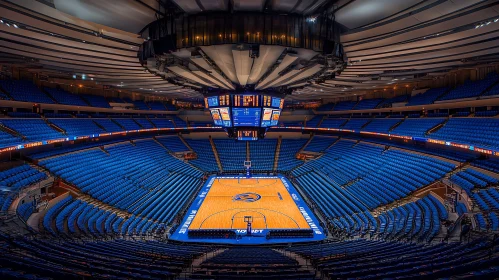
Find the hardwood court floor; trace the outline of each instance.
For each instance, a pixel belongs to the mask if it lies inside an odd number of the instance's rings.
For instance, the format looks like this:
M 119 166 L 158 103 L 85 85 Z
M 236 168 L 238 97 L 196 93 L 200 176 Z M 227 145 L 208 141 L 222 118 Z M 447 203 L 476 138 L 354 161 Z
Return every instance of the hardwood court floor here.
M 246 224 L 244 221 L 244 216 L 253 216 L 252 229 L 306 229 L 310 228 L 308 224 L 280 179 L 279 178 L 257 179 L 250 178 L 250 179 L 243 178 L 239 179 L 217 178 L 214 182 L 204 200 L 189 228 L 190 229 L 246 229 Z

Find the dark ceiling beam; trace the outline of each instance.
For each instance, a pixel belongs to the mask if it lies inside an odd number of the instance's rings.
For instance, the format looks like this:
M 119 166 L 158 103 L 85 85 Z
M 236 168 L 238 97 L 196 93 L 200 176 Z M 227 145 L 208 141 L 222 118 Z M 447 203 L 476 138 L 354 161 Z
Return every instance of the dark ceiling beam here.
M 185 13 L 185 12 L 176 2 L 169 0 L 157 0 L 157 1 L 159 4 L 161 6 L 167 11 L 171 9 L 178 10 L 175 12 L 178 12 Z
M 153 7 L 152 7 L 145 3 L 140 0 L 137 0 L 135 1 L 147 8 L 164 17 L 165 16 L 167 16 L 163 12 Z
M 201 11 L 205 11 L 205 9 L 200 0 L 196 0 L 196 2 L 198 6 L 201 10 Z
M 314 9 L 309 11 L 308 10 L 312 8 L 319 0 L 314 0 L 305 10 L 304 8 L 304 13 L 309 14 L 320 13 L 329 11 L 339 0 L 329 0 L 325 1 L 320 5 Z M 344 5 L 347 5 L 354 1 L 355 0 L 350 0 L 349 2 Z
M 303 1 L 301 0 L 297 0 L 295 4 L 291 10 L 290 9 L 290 13 L 293 13 L 301 3 Z
M 333 11 L 336 12 L 337 12 L 349 5 L 355 1 L 356 0 L 351 0 L 349 1 L 343 5 L 341 6 L 340 6 Z
M 271 0 L 265 0 L 263 5 L 262 7 L 262 11 L 268 11 L 269 7 L 270 9 Z

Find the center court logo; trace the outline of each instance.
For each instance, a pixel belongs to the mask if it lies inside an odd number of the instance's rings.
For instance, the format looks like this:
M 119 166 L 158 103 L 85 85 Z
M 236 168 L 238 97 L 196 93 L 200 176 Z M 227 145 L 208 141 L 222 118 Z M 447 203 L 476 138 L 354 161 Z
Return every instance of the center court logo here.
M 233 197 L 233 201 L 254 202 L 257 201 L 261 199 L 261 195 L 254 193 L 241 193 L 243 194 L 238 194 Z

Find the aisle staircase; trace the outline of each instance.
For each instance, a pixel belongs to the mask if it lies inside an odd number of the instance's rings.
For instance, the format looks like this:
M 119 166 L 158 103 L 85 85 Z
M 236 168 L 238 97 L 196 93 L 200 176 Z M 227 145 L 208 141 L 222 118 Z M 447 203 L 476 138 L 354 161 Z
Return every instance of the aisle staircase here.
M 183 140 L 183 138 L 179 132 L 178 136 L 179 138 L 186 147 L 192 152 L 194 152 L 194 151 L 191 146 L 187 143 L 187 140 L 186 142 L 184 138 Z
M 281 134 L 278 138 L 278 139 L 275 152 L 274 162 L 273 167 L 273 171 L 276 172 L 278 168 L 278 165 L 280 153 L 282 141 L 282 137 Z
M 218 167 L 221 173 L 223 170 L 222 165 L 220 160 L 219 155 L 214 142 L 210 134 L 209 139 L 213 153 L 215 157 Z
M 250 146 L 249 141 L 246 141 L 246 160 L 249 161 L 251 160 L 250 155 Z

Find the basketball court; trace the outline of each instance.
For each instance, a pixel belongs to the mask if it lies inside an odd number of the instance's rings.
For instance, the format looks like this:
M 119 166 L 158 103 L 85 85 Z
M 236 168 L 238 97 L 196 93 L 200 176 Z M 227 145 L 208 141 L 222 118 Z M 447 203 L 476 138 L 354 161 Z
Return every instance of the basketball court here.
M 174 240 L 189 242 L 210 242 L 217 243 L 250 244 L 281 243 L 317 241 L 325 238 L 317 220 L 290 182 L 282 176 L 266 176 L 248 178 L 243 176 L 212 176 L 207 181 L 190 207 L 180 226 L 170 238 Z M 238 233 L 238 239 L 228 239 L 218 238 L 205 239 L 189 238 L 187 232 L 198 230 L 229 230 Z M 273 230 L 313 230 L 313 238 L 295 238 L 273 239 L 265 238 L 266 233 Z M 251 235 L 247 231 L 260 233 Z
M 252 229 L 310 229 L 310 227 L 282 182 L 279 178 L 270 178 L 266 179 L 262 178 L 217 178 L 210 189 L 189 228 L 190 229 L 246 229 L 247 224 L 244 220 L 245 217 L 252 217 Z

